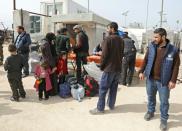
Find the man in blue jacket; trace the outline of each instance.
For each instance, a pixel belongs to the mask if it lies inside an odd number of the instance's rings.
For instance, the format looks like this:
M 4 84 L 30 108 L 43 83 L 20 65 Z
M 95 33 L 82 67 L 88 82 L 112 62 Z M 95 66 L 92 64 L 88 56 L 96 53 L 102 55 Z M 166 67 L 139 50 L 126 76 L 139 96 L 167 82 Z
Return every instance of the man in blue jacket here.
M 160 104 L 161 120 L 160 129 L 163 131 L 167 130 L 167 122 L 169 115 L 168 116 L 169 105 L 169 101 L 168 101 L 170 94 L 170 90 L 174 88 L 175 88 L 177 78 L 180 64 L 179 51 L 176 47 L 173 46 L 167 38 L 167 34 L 166 30 L 162 28 L 159 28 L 154 31 L 154 42 L 150 43 L 146 54 L 144 60 L 143 64 L 140 71 L 139 72 L 139 78 L 144 81 L 144 74 L 147 79 L 146 86 L 147 90 L 148 102 L 148 110 L 144 117 L 145 120 L 147 121 L 151 120 L 154 116 L 155 109 L 156 105 L 156 96 L 158 90 L 160 100 Z
M 17 49 L 17 53 L 23 56 L 25 61 L 25 66 L 23 68 L 23 77 L 25 77 L 29 75 L 29 66 L 28 62 L 29 56 L 29 51 L 30 53 L 29 47 L 31 43 L 31 39 L 29 34 L 25 31 L 23 26 L 17 26 L 18 37 L 17 35 L 15 42 L 16 43 L 14 43 Z

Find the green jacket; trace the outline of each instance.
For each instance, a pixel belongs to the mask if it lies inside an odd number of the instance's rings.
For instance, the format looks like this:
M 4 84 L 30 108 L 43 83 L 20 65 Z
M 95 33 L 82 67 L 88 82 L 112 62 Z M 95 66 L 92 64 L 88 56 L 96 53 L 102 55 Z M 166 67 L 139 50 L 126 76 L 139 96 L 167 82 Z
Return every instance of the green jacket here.
M 69 36 L 63 35 L 58 35 L 56 38 L 56 42 L 55 40 L 56 46 L 56 51 L 57 55 L 60 55 L 61 52 L 64 51 L 68 53 L 70 49 L 70 41 Z

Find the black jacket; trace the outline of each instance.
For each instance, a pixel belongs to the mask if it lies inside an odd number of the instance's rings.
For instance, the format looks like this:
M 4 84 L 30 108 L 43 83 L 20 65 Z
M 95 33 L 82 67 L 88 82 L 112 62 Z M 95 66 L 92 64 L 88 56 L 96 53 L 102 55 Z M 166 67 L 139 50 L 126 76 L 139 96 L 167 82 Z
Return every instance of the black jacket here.
M 78 33 L 76 37 L 76 44 L 73 48 L 75 53 L 88 53 L 89 51 L 89 46 L 88 37 L 85 32 L 82 31 Z
M 22 69 L 25 64 L 24 58 L 20 55 L 18 54 L 16 55 L 12 55 L 7 58 L 5 62 L 4 67 L 5 71 L 9 72 L 8 73 L 8 77 L 9 79 L 13 78 L 11 79 L 18 77 L 18 78 L 21 77 L 22 73 Z
M 135 59 L 136 53 L 136 48 L 132 39 L 128 37 L 124 37 L 126 38 L 123 38 L 124 44 L 124 56 L 127 57 L 134 57 Z

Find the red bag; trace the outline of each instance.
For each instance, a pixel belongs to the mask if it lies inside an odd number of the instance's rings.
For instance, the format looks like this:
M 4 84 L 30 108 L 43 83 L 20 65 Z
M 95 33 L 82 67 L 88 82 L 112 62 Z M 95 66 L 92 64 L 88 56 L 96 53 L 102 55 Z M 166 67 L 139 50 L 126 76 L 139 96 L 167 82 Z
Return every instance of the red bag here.
M 87 77 L 86 75 L 84 81 L 85 81 L 84 85 L 85 89 L 85 95 L 89 97 L 92 97 L 96 95 L 97 93 L 98 95 L 99 86 L 98 82 L 92 77 L 87 75 Z

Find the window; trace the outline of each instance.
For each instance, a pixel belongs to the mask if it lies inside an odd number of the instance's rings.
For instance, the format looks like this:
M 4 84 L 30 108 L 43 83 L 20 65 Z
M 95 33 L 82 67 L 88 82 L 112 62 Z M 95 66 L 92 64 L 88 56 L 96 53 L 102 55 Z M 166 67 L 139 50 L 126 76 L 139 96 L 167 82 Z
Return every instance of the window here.
M 41 29 L 41 23 L 40 19 L 41 21 L 40 16 L 30 16 L 30 33 L 40 33 L 41 31 L 40 27 Z
M 53 5 L 47 5 L 47 15 L 52 16 L 53 14 Z
M 63 4 L 59 2 L 60 3 L 56 3 L 56 14 L 59 15 L 63 13 Z M 47 15 L 52 16 L 53 15 L 54 5 L 53 4 L 49 4 L 48 6 L 47 4 Z

